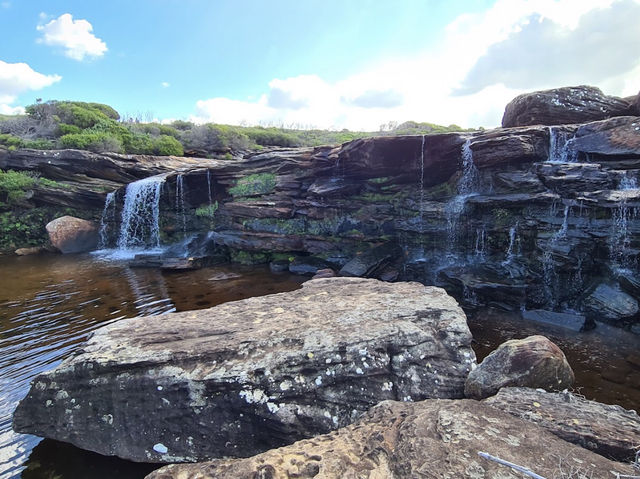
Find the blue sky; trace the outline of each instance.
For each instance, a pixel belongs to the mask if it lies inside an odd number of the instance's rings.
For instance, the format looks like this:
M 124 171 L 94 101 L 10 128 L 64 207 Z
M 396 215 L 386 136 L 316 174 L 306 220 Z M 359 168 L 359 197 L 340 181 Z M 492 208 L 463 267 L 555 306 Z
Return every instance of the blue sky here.
M 37 98 L 94 101 L 110 104 L 123 114 L 158 120 L 185 119 L 234 123 L 376 130 L 383 122 L 412 120 L 471 126 L 496 126 L 506 103 L 520 92 L 571 84 L 594 84 L 610 94 L 631 95 L 640 88 L 640 0 L 489 0 L 467 1 L 400 0 L 393 2 L 378 0 L 299 0 L 295 1 L 151 0 L 108 1 L 0 0 L 0 27 L 5 40 L 0 45 L 0 113 L 18 112 Z

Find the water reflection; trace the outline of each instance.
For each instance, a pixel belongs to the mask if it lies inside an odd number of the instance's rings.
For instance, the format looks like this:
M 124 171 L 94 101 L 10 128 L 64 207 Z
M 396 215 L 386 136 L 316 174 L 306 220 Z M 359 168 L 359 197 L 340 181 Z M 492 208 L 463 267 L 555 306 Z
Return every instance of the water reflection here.
M 120 263 L 107 262 L 88 255 L 70 256 L 0 257 L 0 479 L 18 477 L 30 452 L 35 450 L 22 477 L 37 478 L 60 477 L 113 477 L 113 468 L 125 468 L 129 463 L 82 452 L 75 448 L 46 440 L 34 450 L 40 439 L 35 436 L 16 434 L 11 430 L 12 414 L 18 402 L 27 392 L 30 382 L 37 374 L 53 368 L 76 349 L 92 331 L 111 322 L 128 317 L 156 315 L 168 312 L 199 309 L 230 301 L 298 288 L 303 279 L 286 274 L 274 275 L 265 268 L 209 268 L 197 271 L 165 274 L 156 269 L 131 269 Z M 82 468 L 71 469 L 74 462 L 82 466 L 90 462 L 96 471 L 104 461 L 112 461 L 101 473 L 77 474 Z M 143 477 L 132 464 L 131 475 L 117 474 L 123 477 Z

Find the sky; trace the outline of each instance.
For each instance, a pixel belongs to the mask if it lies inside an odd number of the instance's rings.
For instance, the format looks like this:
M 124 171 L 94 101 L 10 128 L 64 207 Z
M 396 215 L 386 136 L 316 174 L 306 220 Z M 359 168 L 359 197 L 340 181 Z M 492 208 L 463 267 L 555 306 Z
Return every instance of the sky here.
M 375 131 L 394 122 L 415 121 L 467 127 L 498 127 L 506 104 L 520 93 L 563 86 L 587 84 L 599 87 L 607 94 L 625 97 L 638 93 L 640 86 L 640 0 L 289 0 L 77 0 L 0 0 L 0 113 L 15 114 L 38 99 L 91 101 L 110 104 L 124 117 L 169 122 L 175 119 L 233 124 Z

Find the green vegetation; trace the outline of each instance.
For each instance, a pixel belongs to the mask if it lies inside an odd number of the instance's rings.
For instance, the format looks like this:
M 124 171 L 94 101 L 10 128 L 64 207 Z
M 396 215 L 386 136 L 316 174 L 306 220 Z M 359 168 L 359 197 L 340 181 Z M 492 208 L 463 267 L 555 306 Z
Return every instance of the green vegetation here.
M 0 169 L 0 206 L 8 205 L 12 205 L 24 198 L 29 190 L 31 190 L 35 183 L 35 179 L 27 173 L 10 170 L 5 172 Z
M 260 174 L 255 174 L 239 179 L 234 187 L 229 188 L 229 193 L 234 196 L 253 196 L 267 194 L 272 192 L 276 185 L 276 175 L 271 173 L 262 173 Z
M 270 261 L 270 253 L 255 252 L 240 250 L 231 250 L 231 261 L 235 263 L 239 263 L 245 265 L 264 264 Z
M 203 218 L 213 218 L 218 208 L 218 201 L 214 202 L 214 203 L 198 207 L 195 211 L 195 216 Z
M 154 122 L 144 123 L 130 118 L 123 120 L 117 111 L 108 105 L 87 102 L 50 100 L 46 102 L 38 102 L 27 107 L 25 115 L 0 115 L 0 147 L 11 148 L 33 148 L 44 149 L 71 148 L 84 149 L 96 152 L 115 152 L 135 154 L 180 155 L 204 156 L 232 159 L 231 152 L 261 149 L 267 147 L 292 147 L 340 144 L 360 138 L 376 136 L 419 135 L 457 131 L 466 131 L 455 125 L 443 126 L 430 123 L 406 122 L 399 125 L 392 122 L 383 126 L 376 132 L 332 131 L 328 130 L 257 126 L 248 127 L 217 124 L 197 125 L 188 121 L 178 120 L 169 125 Z

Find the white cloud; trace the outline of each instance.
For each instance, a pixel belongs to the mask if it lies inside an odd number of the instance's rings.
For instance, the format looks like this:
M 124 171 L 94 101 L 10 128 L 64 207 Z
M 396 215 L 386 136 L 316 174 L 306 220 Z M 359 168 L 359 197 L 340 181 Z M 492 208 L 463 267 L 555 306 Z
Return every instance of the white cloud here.
M 164 81 L 160 83 L 163 88 L 167 88 L 170 87 L 170 83 L 165 81 Z
M 490 9 L 482 13 L 462 15 L 446 27 L 440 41 L 418 56 L 383 62 L 355 75 L 330 84 L 315 74 L 271 80 L 267 90 L 255 99 L 241 101 L 221 97 L 198 101 L 191 121 L 202 122 L 291 125 L 373 130 L 390 121 L 428 121 L 446 125 L 454 123 L 466 127 L 499 125 L 506 104 L 518 94 L 538 89 L 580 84 L 590 84 L 601 87 L 606 94 L 623 95 L 635 94 L 640 84 L 640 58 L 633 53 L 640 50 L 640 36 L 636 35 L 640 12 L 640 0 L 498 0 Z
M 42 37 L 37 40 L 47 45 L 57 47 L 62 47 L 66 56 L 75 60 L 81 61 L 88 57 L 102 57 L 107 50 L 107 46 L 105 42 L 97 37 L 92 33 L 94 27 L 86 20 L 82 19 L 74 20 L 71 14 L 65 13 L 45 24 L 41 24 L 37 26 L 37 30 L 42 32 Z M 44 18 L 43 14 L 39 15 Z
M 6 63 L 0 59 L 0 113 L 9 114 L 14 114 L 22 112 L 22 107 L 9 105 L 15 102 L 19 94 L 31 90 L 39 90 L 61 80 L 62 77 L 58 75 L 47 75 L 34 71 L 27 63 Z

